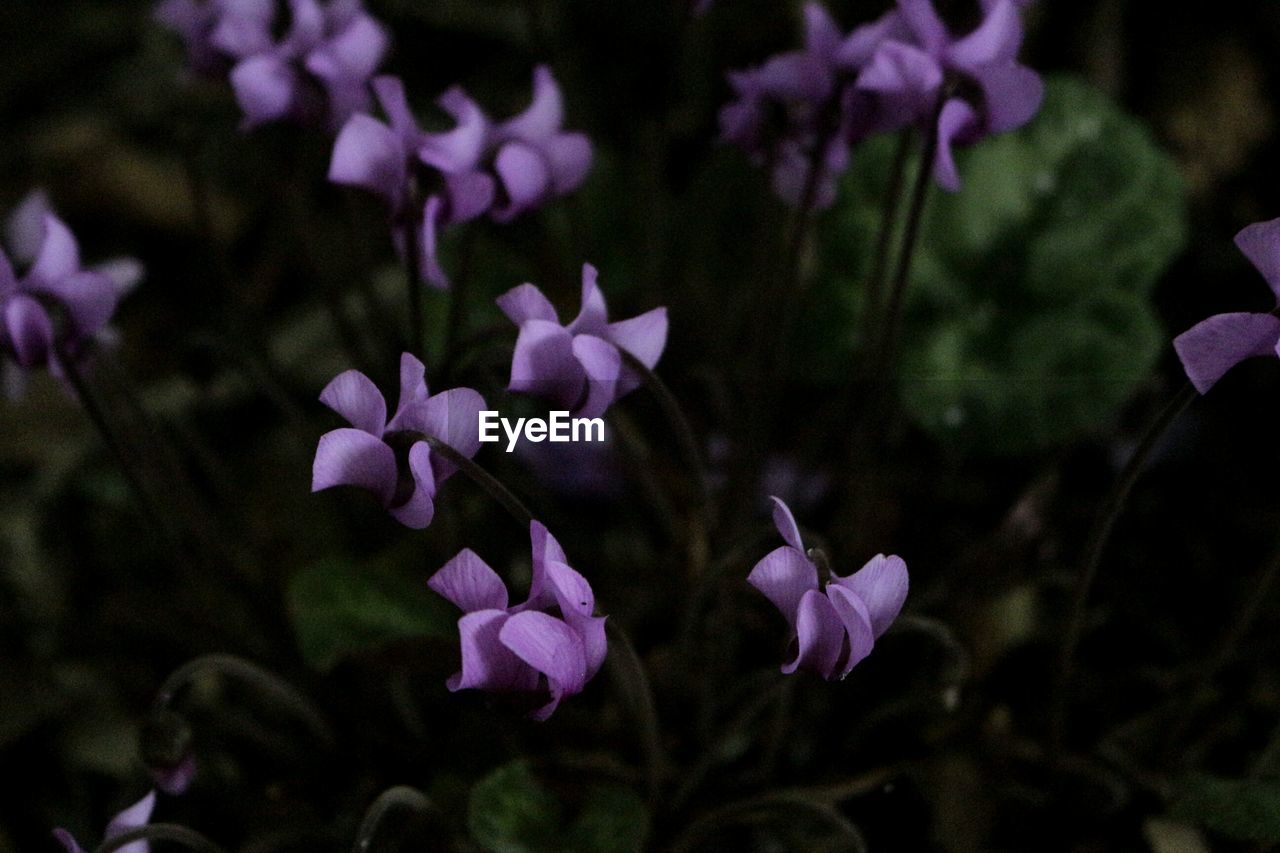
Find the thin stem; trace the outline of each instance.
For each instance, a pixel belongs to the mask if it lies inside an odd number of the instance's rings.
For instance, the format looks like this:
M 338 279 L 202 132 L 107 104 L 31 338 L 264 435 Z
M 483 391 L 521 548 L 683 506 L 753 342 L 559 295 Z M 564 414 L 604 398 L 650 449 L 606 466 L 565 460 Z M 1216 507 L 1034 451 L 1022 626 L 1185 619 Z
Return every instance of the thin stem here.
M 1161 410 L 1145 431 L 1137 447 L 1118 476 L 1091 529 L 1073 591 L 1068 620 L 1058 658 L 1057 675 L 1050 702 L 1049 723 L 1050 748 L 1055 755 L 1060 752 L 1064 734 L 1067 693 L 1086 614 L 1087 601 L 1097 574 L 1103 552 L 1130 493 L 1151 454 L 1170 425 L 1197 397 L 1197 390 L 1188 382 L 1172 400 Z
M 634 714 L 639 727 L 639 734 L 647 769 L 648 794 L 651 802 L 657 802 L 667 765 L 667 760 L 663 749 L 657 713 L 651 685 L 642 662 L 628 636 L 621 627 L 612 620 L 605 624 L 613 640 L 612 648 L 621 652 L 608 657 L 615 683 L 619 686 L 624 703 Z
M 421 220 L 415 216 L 409 216 L 403 225 L 404 233 L 406 280 L 409 309 L 409 342 L 408 351 L 421 357 L 425 352 L 424 303 L 424 287 L 422 279 L 420 237 Z
M 367 853 L 376 837 L 383 819 L 393 809 L 402 808 L 424 815 L 431 813 L 434 809 L 429 799 L 417 789 L 407 786 L 395 786 L 385 791 L 375 799 L 367 811 L 358 831 L 355 843 L 352 848 L 352 853 Z
M 161 841 L 171 841 L 182 845 L 188 849 L 204 853 L 226 853 L 225 849 L 210 840 L 199 832 L 177 824 L 159 823 L 130 829 L 106 840 L 95 849 L 94 853 L 112 853 L 136 842 Z
M 480 486 L 518 522 L 527 529 L 534 519 L 529 509 L 501 482 L 478 464 L 438 438 L 421 432 L 415 435 L 429 444 L 433 452 L 438 453 L 461 470 L 474 482 Z
M 889 262 L 893 246 L 893 239 L 900 210 L 907 164 L 913 146 L 914 134 L 910 128 L 900 133 L 891 170 L 887 193 L 871 271 L 869 276 L 863 315 L 863 341 L 870 340 L 873 331 L 880 326 L 878 322 L 880 304 L 889 270 Z

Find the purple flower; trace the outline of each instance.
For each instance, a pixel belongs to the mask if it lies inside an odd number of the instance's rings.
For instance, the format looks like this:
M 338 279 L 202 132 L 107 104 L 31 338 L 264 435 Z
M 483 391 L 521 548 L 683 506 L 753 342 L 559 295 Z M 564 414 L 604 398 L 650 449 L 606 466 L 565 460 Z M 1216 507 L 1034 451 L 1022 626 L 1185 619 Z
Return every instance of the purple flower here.
M 428 394 L 423 363 L 406 352 L 400 364 L 400 395 L 396 411 L 388 421 L 385 398 L 364 374 L 351 369 L 334 378 L 321 394 L 321 401 L 348 421 L 352 427 L 333 430 L 320 438 L 313 465 L 312 492 L 340 485 L 358 486 L 374 494 L 397 520 L 409 528 L 425 529 L 433 517 L 436 488 L 457 470 L 453 464 L 432 451 L 424 436 L 435 437 L 469 459 L 479 451 L 478 416 L 486 403 L 476 391 L 464 387 L 433 395 Z
M 606 655 L 605 617 L 594 616 L 595 599 L 587 579 L 569 566 L 561 546 L 540 522 L 533 521 L 530 527 L 532 546 L 532 579 L 529 597 L 522 605 L 508 606 L 508 590 L 499 576 L 470 549 L 464 549 L 428 580 L 429 587 L 464 611 L 458 623 L 462 657 L 461 671 L 447 679 L 448 690 L 478 689 L 496 692 L 529 692 L 546 689 L 551 700 L 531 714 L 535 720 L 546 720 L 565 697 L 579 693 L 598 671 Z
M 200 76 L 214 78 L 224 76 L 238 58 L 269 50 L 271 43 L 270 31 L 276 10 L 275 0 L 164 0 L 155 7 L 154 17 L 159 24 L 180 37 L 187 51 L 191 71 Z
M 1275 309 L 1270 313 L 1235 312 L 1213 315 L 1175 338 L 1174 346 L 1188 378 L 1201 394 L 1205 393 L 1234 366 L 1250 357 L 1280 355 L 1280 318 Z M 1251 224 L 1236 235 L 1235 243 L 1262 275 L 1280 303 L 1280 219 Z
M 605 299 L 597 284 L 597 271 L 591 264 L 583 264 L 582 299 L 579 315 L 566 326 L 561 325 L 553 305 L 534 284 L 523 284 L 497 298 L 498 306 L 520 329 L 513 356 L 509 390 L 543 396 L 579 417 L 599 417 L 616 400 L 638 387 L 642 379 L 625 364 L 618 350 L 625 350 L 650 369 L 656 365 L 665 346 L 668 328 L 666 308 L 660 307 L 630 319 L 609 324 Z
M 110 822 L 105 832 L 105 840 L 110 840 L 130 830 L 147 825 L 151 817 L 156 798 L 155 792 L 151 791 L 136 803 L 117 814 Z M 53 831 L 54 837 L 63 847 L 67 853 L 86 853 L 67 830 L 59 828 Z M 117 848 L 122 853 L 149 853 L 151 847 L 147 841 L 136 841 Z
M 785 674 L 801 669 L 811 671 L 828 680 L 842 679 L 871 652 L 875 641 L 885 632 L 901 610 L 908 591 L 908 572 L 904 561 L 896 556 L 877 555 L 858 571 L 843 578 L 832 573 L 829 581 L 820 584 L 818 567 L 805 550 L 795 520 L 786 504 L 774 497 L 774 522 L 786 543 L 757 562 L 747 580 L 779 609 L 787 620 L 795 646 L 794 657 L 781 668 Z

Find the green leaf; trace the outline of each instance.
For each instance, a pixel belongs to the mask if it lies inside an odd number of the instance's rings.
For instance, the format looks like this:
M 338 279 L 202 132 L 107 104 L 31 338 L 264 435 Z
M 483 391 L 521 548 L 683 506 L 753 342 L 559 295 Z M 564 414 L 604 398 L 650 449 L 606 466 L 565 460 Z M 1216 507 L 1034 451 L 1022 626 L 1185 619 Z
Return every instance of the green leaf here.
M 983 141 L 958 155 L 963 188 L 956 194 L 933 190 L 912 269 L 902 339 L 900 377 L 903 403 L 914 421 L 943 441 L 973 451 L 1008 454 L 1042 450 L 1103 426 L 1151 369 L 1168 340 L 1150 305 L 1151 290 L 1184 245 L 1187 229 L 1185 192 L 1173 161 L 1158 148 L 1145 126 L 1122 112 L 1101 93 L 1069 77 L 1049 79 L 1044 107 L 1034 121 L 1019 131 Z M 824 220 L 819 235 L 814 292 L 798 346 L 806 376 L 835 384 L 852 369 L 860 355 L 856 334 L 895 141 L 881 138 L 859 148 L 835 210 Z
M 648 812 L 643 799 L 631 789 L 619 786 L 605 785 L 591 788 L 587 795 L 582 811 L 569 829 L 566 840 L 570 849 L 584 853 L 595 851 L 602 853 L 638 853 L 643 849 L 648 827 Z
M 347 655 L 393 640 L 416 636 L 448 636 L 453 630 L 454 621 L 445 604 L 427 590 L 424 583 L 410 581 L 373 568 L 327 559 L 300 572 L 291 579 L 288 591 L 290 613 L 303 655 L 311 665 L 326 671 Z
M 1265 843 L 1280 843 L 1280 782 L 1242 779 L 1232 779 L 1196 775 L 1182 780 L 1179 793 L 1170 810 L 1175 817 L 1202 826 L 1232 840 Z

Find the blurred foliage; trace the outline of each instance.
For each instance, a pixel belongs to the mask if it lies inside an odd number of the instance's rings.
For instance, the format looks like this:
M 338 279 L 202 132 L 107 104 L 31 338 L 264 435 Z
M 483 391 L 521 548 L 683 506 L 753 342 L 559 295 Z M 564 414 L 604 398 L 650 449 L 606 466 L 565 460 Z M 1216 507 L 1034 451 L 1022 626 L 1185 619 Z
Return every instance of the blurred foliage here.
M 1223 778 L 1204 775 L 1194 775 L 1183 780 L 1170 809 L 1174 816 L 1209 829 L 1228 839 L 1273 845 L 1280 842 L 1280 782 L 1273 780 Z

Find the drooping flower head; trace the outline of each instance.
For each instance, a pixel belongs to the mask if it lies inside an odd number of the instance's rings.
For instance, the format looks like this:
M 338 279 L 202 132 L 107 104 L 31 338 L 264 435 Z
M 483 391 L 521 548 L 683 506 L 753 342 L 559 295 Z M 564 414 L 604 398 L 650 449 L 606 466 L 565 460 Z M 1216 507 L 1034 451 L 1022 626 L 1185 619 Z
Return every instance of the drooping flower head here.
M 470 549 L 464 549 L 429 579 L 428 587 L 464 611 L 458 623 L 462 657 L 461 670 L 447 680 L 448 690 L 477 689 L 496 692 L 529 692 L 546 690 L 550 700 L 530 715 L 537 720 L 546 720 L 565 697 L 579 693 L 601 667 L 607 651 L 604 617 L 594 616 L 595 601 L 589 582 L 569 565 L 563 549 L 542 524 L 534 520 L 530 528 L 533 570 L 529 598 L 522 604 L 510 607 L 508 591 L 498 574 Z
M 828 680 L 844 679 L 854 666 L 870 654 L 876 640 L 887 630 L 902 608 L 909 587 L 906 563 L 897 556 L 876 555 L 859 570 L 844 578 L 832 573 L 828 581 L 820 581 L 818 565 L 803 545 L 799 530 L 787 505 L 774 497 L 773 520 L 786 544 L 769 553 L 754 566 L 747 580 L 777 607 L 789 624 L 795 655 L 781 667 L 784 674 L 806 669 Z
M 1200 394 L 1206 393 L 1235 365 L 1252 357 L 1280 355 L 1280 277 L 1280 219 L 1251 224 L 1235 236 L 1236 245 L 1262 275 L 1277 299 L 1277 309 L 1269 313 L 1241 312 L 1224 313 L 1211 316 L 1175 338 L 1174 347 L 1188 378 Z
M 438 486 L 456 471 L 455 465 L 431 449 L 425 437 L 433 437 L 470 459 L 480 448 L 478 424 L 479 413 L 486 405 L 478 392 L 468 388 L 453 389 L 434 395 L 428 393 L 423 363 L 407 352 L 401 357 L 399 402 L 393 415 L 388 419 L 385 398 L 369 378 L 351 369 L 334 378 L 321 394 L 320 401 L 347 420 L 351 427 L 333 430 L 320 438 L 313 465 L 312 492 L 340 485 L 358 486 L 375 495 L 392 516 L 409 528 L 425 529 L 434 516 L 434 500 Z
M 117 814 L 110 822 L 105 832 L 104 839 L 108 841 L 131 830 L 147 825 L 150 820 L 156 799 L 155 791 L 151 791 L 136 803 Z M 73 836 L 66 829 L 58 828 L 53 831 L 54 838 L 63 846 L 66 853 L 86 853 Z M 150 853 L 150 844 L 146 841 L 135 841 L 118 848 L 119 853 Z
M 597 282 L 598 272 L 591 264 L 583 265 L 581 309 L 575 320 L 562 326 L 553 305 L 534 284 L 525 283 L 498 297 L 498 306 L 520 329 L 513 356 L 509 390 L 544 397 L 578 417 L 599 417 L 615 401 L 639 386 L 641 379 L 625 362 L 619 350 L 628 352 L 651 370 L 657 363 L 665 347 L 668 328 L 666 308 L 660 307 L 628 320 L 609 323 L 606 304 Z
M 502 224 L 577 189 L 587 176 L 593 160 L 591 141 L 582 133 L 563 131 L 564 109 L 562 94 L 549 68 L 539 65 L 534 71 L 533 103 L 523 113 L 498 124 L 460 87 L 452 87 L 438 99 L 439 108 L 456 123 L 451 130 L 424 134 L 408 107 L 402 84 L 393 78 L 378 78 L 373 86 L 388 123 L 365 116 L 354 116 L 340 132 L 330 166 L 330 180 L 340 184 L 358 186 L 379 194 L 387 202 L 398 227 L 407 216 L 417 217 L 423 277 L 438 287 L 447 286 L 447 277 L 437 258 L 441 231 L 487 214 Z

